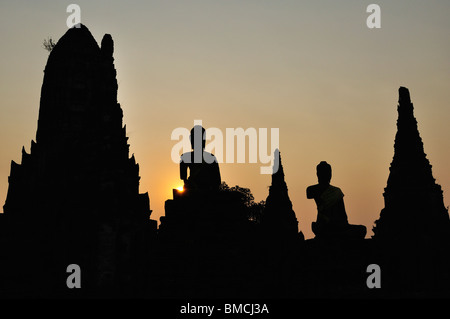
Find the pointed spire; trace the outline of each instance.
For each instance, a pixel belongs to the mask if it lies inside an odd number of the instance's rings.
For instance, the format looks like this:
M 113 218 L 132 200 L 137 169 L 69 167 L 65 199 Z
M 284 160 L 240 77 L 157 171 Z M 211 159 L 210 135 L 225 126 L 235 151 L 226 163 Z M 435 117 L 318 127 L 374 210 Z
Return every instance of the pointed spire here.
M 280 187 L 287 188 L 284 177 L 285 177 L 283 167 L 281 162 L 281 158 L 280 153 L 278 148 L 274 152 L 274 162 L 272 178 L 272 185 L 277 185 Z
M 390 168 L 390 172 L 384 194 L 385 206 L 380 215 L 380 219 L 375 222 L 376 226 L 373 230 L 375 234 L 374 238 L 387 237 L 416 236 L 422 233 L 427 237 L 450 232 L 448 213 L 444 206 L 441 186 L 435 183 L 429 161 L 426 157 L 422 140 L 419 133 L 417 122 L 414 116 L 409 90 L 400 86 L 399 95 L 397 130 L 394 146 L 394 156 Z
M 114 47 L 114 43 L 111 35 L 109 34 L 105 34 L 102 40 L 101 45 L 101 51 L 103 56 L 106 57 L 111 58 L 113 57 Z
M 394 147 L 394 157 L 391 164 L 390 173 L 387 185 L 388 190 L 394 187 L 421 187 L 426 186 L 430 187 L 435 185 L 435 180 L 432 175 L 431 165 L 426 157 L 422 140 L 418 130 L 417 120 L 415 119 L 413 111 L 414 109 L 410 99 L 409 89 L 400 86 L 399 93 L 398 118 L 397 125 L 397 130 Z
M 274 164 L 272 178 L 272 183 L 269 189 L 269 194 L 266 200 L 265 208 L 263 214 L 263 223 L 269 228 L 270 228 L 276 232 L 288 232 L 296 235 L 298 232 L 298 222 L 295 213 L 292 209 L 292 203 L 289 197 L 287 185 L 285 179 L 284 171 L 279 150 L 277 148 L 274 153 Z

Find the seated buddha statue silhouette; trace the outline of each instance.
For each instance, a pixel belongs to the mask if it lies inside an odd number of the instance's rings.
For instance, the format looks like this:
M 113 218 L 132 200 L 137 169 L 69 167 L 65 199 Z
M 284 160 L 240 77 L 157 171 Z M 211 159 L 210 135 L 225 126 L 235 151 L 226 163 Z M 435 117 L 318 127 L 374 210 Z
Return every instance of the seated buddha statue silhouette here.
M 316 222 L 312 222 L 312 229 L 316 237 L 333 237 L 358 238 L 363 239 L 366 234 L 366 227 L 362 225 L 349 225 L 347 216 L 343 199 L 344 195 L 340 188 L 330 185 L 332 170 L 330 165 L 327 162 L 323 161 L 318 164 L 316 169 L 318 180 L 318 184 L 310 186 L 306 189 L 307 198 L 315 200 L 317 207 L 318 213 Z
M 211 191 L 218 190 L 221 183 L 221 179 L 219 167 L 216 156 L 204 150 L 206 142 L 205 129 L 199 125 L 195 125 L 190 132 L 190 140 L 193 151 L 182 154 L 180 161 L 180 177 L 184 182 L 184 188 L 193 191 Z M 189 171 L 189 178 L 188 175 L 188 169 Z

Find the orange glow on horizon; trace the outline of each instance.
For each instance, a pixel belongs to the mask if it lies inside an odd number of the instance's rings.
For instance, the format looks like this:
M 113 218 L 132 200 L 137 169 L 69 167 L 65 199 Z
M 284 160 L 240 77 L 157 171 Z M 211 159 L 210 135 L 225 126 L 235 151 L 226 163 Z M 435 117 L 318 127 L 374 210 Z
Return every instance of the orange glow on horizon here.
M 172 161 L 172 149 L 177 142 L 171 139 L 173 130 L 180 127 L 190 130 L 195 120 L 201 120 L 205 128 L 218 128 L 225 134 L 227 128 L 279 128 L 279 146 L 290 199 L 305 238 L 314 238 L 310 225 L 317 218 L 317 206 L 305 194 L 306 187 L 317 182 L 316 165 L 324 159 L 333 167 L 331 184 L 342 189 L 349 223 L 366 225 L 368 238 L 384 204 L 383 192 L 387 182 L 396 132 L 398 89 L 402 85 L 409 89 L 419 130 L 434 178 L 442 186 L 445 206 L 449 205 L 450 191 L 449 148 L 450 132 L 448 128 L 450 92 L 448 31 L 450 22 L 446 14 L 450 9 L 450 1 L 416 3 L 408 7 L 409 14 L 399 15 L 405 8 L 405 1 L 395 1 L 382 11 L 382 28 L 374 30 L 367 29 L 365 8 L 350 1 L 337 2 L 328 0 L 320 2 L 285 1 L 282 5 L 276 1 L 179 2 L 175 7 L 171 1 L 140 2 L 132 7 L 121 1 L 108 2 L 108 14 L 104 14 L 104 6 L 98 2 L 80 3 L 83 21 L 99 46 L 104 33 L 111 34 L 114 42 L 114 62 L 118 83 L 117 102 L 121 105 L 129 148 L 139 166 L 139 192 L 149 194 L 151 219 L 158 221 L 165 215 L 165 202 L 173 198 L 174 189 L 184 196 L 178 163 Z M 38 2 L 27 2 L 26 19 L 20 18 L 26 13 L 21 2 L 3 1 L 0 5 L 3 23 L 10 31 L 1 33 L 2 46 L 0 97 L 0 214 L 8 193 L 11 159 L 20 164 L 22 145 L 30 153 L 30 141 L 36 137 L 43 74 L 49 55 L 39 42 L 49 36 L 57 40 L 67 32 L 65 6 Z M 256 202 L 267 199 L 272 176 L 259 174 L 262 163 L 247 163 L 249 148 L 246 147 L 246 163 L 219 163 L 221 179 L 229 185 L 249 188 Z

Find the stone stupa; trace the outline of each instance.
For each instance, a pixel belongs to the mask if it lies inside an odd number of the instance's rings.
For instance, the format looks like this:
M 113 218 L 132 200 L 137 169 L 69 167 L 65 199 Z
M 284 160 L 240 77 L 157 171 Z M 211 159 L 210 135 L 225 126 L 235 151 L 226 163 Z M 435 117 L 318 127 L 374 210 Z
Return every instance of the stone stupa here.
M 413 113 L 413 103 L 411 103 L 409 89 L 400 86 L 399 93 L 399 98 L 397 128 L 394 147 L 394 156 L 390 166 L 390 172 L 384 194 L 385 206 L 380 215 L 373 230 L 375 239 L 382 240 L 401 240 L 401 238 L 434 239 L 438 240 L 449 239 L 450 231 L 450 222 L 448 212 L 444 205 L 443 198 L 443 192 L 440 186 L 433 177 L 432 168 L 425 154 L 422 140 L 419 134 L 417 123 Z
M 102 291 L 122 292 L 134 285 L 143 270 L 139 261 L 143 256 L 150 237 L 156 234 L 156 221 L 150 219 L 149 199 L 148 194 L 139 194 L 139 166 L 129 151 L 121 106 L 117 101 L 117 84 L 113 53 L 114 44 L 111 36 L 107 34 L 103 37 L 100 48 L 86 26 L 82 25 L 68 30 L 51 51 L 45 68 L 40 103 L 36 142 L 32 141 L 30 154 L 22 148 L 22 164 L 12 161 L 7 197 L 4 207 L 5 222 L 9 224 L 11 258 L 16 259 L 9 270 L 14 278 L 14 268 L 31 266 L 37 274 L 30 283 L 25 279 L 11 279 L 18 290 L 30 295 L 51 295 L 67 292 L 66 281 L 68 264 L 80 265 L 83 293 L 96 294 Z
M 413 113 L 413 107 L 408 89 L 400 86 L 399 95 L 397 130 L 394 147 L 394 155 L 390 168 L 390 173 L 384 193 L 385 206 L 382 210 L 373 230 L 374 234 L 375 254 L 383 275 L 383 286 L 387 291 L 396 292 L 401 291 L 402 295 L 415 297 L 440 295 L 448 289 L 450 274 L 449 270 L 450 262 L 448 252 L 450 245 L 450 224 L 448 212 L 444 205 L 443 198 L 443 191 L 432 175 L 432 168 L 425 154 L 422 140 L 419 134 L 417 123 Z

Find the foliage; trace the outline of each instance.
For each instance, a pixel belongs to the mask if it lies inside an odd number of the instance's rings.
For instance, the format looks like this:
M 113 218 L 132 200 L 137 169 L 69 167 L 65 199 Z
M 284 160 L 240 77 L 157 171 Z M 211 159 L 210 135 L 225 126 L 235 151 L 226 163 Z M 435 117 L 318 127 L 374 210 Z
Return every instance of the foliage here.
M 46 38 L 48 39 L 44 39 L 43 44 L 43 48 L 47 50 L 49 52 L 51 52 L 56 45 L 56 41 L 55 43 L 51 37 Z
M 254 197 L 249 188 L 244 188 L 237 185 L 233 187 L 229 187 L 226 182 L 222 182 L 219 188 L 220 191 L 228 192 L 232 192 L 239 195 L 241 202 L 245 205 L 246 209 L 246 213 L 248 220 L 254 222 L 259 223 L 265 206 L 265 201 L 263 200 L 258 203 L 254 201 Z

